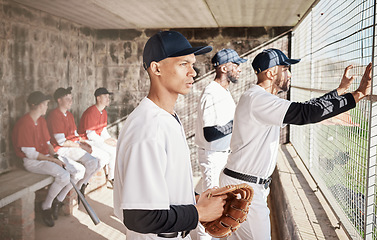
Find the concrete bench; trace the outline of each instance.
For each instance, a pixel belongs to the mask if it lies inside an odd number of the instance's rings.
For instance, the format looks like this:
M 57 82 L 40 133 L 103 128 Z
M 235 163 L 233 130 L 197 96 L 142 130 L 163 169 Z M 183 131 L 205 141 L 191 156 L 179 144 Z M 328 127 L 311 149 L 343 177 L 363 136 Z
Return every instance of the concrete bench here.
M 1 239 L 34 239 L 35 200 L 36 195 L 35 192 L 47 186 L 53 182 L 54 178 L 48 175 L 35 174 L 21 169 L 17 169 L 0 175 L 0 233 Z
M 39 213 L 35 207 L 35 204 L 44 200 L 47 193 L 48 192 L 46 187 L 51 184 L 54 180 L 53 176 L 32 173 L 22 169 L 16 169 L 6 173 L 0 174 L 0 239 L 27 240 L 35 240 L 35 225 L 34 221 L 36 216 L 36 212 Z M 106 181 L 104 171 L 102 170 L 96 173 L 91 179 L 86 192 L 96 191 L 96 190 L 106 186 Z M 65 216 L 73 213 L 73 207 L 77 205 L 77 196 L 74 190 L 72 189 L 65 199 L 62 212 Z

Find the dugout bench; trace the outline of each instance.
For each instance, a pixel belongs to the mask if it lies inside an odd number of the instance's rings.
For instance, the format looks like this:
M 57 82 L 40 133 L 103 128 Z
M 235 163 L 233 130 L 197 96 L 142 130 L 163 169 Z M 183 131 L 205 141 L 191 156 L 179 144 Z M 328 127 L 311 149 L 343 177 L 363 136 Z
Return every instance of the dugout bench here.
M 16 240 L 23 239 L 35 239 L 35 229 L 34 225 L 35 213 L 35 206 L 36 192 L 41 189 L 45 188 L 53 182 L 53 176 L 37 174 L 26 171 L 22 169 L 15 169 L 0 175 L 0 239 L 12 239 Z

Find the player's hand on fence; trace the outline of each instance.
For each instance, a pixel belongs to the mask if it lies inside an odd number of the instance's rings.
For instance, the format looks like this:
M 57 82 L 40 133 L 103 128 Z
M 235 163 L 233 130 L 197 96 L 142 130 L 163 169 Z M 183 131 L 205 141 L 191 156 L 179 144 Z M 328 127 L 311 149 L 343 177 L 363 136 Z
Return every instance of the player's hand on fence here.
M 343 76 L 340 84 L 338 88 L 337 89 L 338 95 L 342 95 L 350 86 L 353 80 L 354 80 L 354 76 L 350 74 L 350 71 L 353 67 L 353 65 L 350 65 L 345 68 Z
M 357 90 L 356 90 L 352 93 L 354 97 L 356 102 L 360 101 L 363 98 L 371 93 L 371 88 L 372 70 L 372 63 L 369 63 L 365 70 L 364 74 L 360 82 L 360 84 Z
M 83 142 L 79 142 L 81 148 L 90 154 L 92 153 L 92 149 L 91 145 L 87 144 L 89 143 Z
M 225 199 L 227 198 L 227 195 L 223 195 L 214 197 L 210 195 L 210 193 L 212 189 L 208 189 L 207 191 L 203 192 L 200 196 L 196 205 L 199 217 L 199 221 L 203 222 L 207 222 L 212 221 L 218 218 L 222 215 L 223 211 L 224 204 L 226 203 Z

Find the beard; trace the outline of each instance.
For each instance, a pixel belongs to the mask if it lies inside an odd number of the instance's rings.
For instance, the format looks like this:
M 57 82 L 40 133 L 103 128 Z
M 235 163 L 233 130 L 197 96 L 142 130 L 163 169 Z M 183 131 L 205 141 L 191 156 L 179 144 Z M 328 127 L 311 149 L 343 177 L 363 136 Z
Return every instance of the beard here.
M 279 90 L 277 91 L 280 92 L 287 92 L 290 88 L 290 80 L 285 80 L 284 82 L 284 79 L 278 79 L 280 80 L 276 81 L 275 86 L 277 86 Z
M 290 85 L 285 85 L 280 88 L 280 92 L 286 92 L 290 89 Z
M 227 76 L 229 81 L 235 84 L 236 83 L 238 83 L 238 78 L 237 78 L 234 76 L 233 76 L 231 72 L 227 72 Z

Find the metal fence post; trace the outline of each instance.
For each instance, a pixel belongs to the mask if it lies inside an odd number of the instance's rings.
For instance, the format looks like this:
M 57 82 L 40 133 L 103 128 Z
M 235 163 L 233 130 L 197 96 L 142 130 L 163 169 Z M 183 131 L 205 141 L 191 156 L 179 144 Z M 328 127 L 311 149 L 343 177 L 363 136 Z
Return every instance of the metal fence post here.
M 365 233 L 364 238 L 369 240 L 370 239 L 376 239 L 376 174 L 376 165 L 377 143 L 377 102 L 373 102 L 372 98 L 374 90 L 377 86 L 376 82 L 373 81 L 376 70 L 375 64 L 376 44 L 376 0 L 374 0 L 374 4 L 373 9 L 374 13 L 373 20 L 373 31 L 372 58 L 373 70 L 371 95 L 369 98 L 370 103 L 369 126 L 369 137 L 368 158 L 367 179 L 366 202 L 365 206 L 366 210 L 365 215 Z

